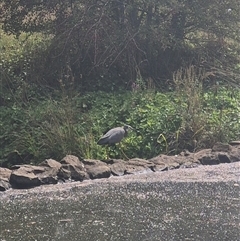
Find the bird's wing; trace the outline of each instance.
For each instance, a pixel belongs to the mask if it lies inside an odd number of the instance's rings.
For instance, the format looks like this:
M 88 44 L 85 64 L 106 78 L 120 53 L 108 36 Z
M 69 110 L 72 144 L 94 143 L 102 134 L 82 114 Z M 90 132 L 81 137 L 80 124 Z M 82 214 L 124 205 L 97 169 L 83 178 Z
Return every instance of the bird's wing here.
M 98 144 L 102 145 L 107 144 L 113 144 L 119 142 L 120 142 L 124 135 L 125 131 L 120 127 L 115 127 L 117 128 L 114 128 L 110 130 L 104 135 L 99 139 Z

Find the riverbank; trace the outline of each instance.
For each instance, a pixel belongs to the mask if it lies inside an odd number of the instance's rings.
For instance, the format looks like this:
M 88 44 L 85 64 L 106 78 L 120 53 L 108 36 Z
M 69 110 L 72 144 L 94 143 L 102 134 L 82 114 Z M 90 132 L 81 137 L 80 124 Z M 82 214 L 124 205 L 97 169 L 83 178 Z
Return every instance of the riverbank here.
M 160 183 L 171 182 L 175 183 L 184 182 L 212 183 L 227 182 L 231 182 L 234 188 L 239 188 L 240 184 L 240 162 L 236 162 L 234 163 L 226 163 L 212 166 L 210 165 L 206 165 L 198 166 L 194 168 L 184 168 L 172 170 L 164 172 L 158 172 L 152 173 L 148 172 L 132 175 L 127 175 L 119 177 L 113 176 L 109 178 L 104 179 L 86 180 L 82 182 L 73 182 L 45 185 L 29 189 L 9 189 L 8 191 L 1 193 L 0 200 L 4 200 L 6 202 L 10 201 L 14 199 L 20 199 L 24 202 L 29 202 L 29 200 L 37 198 L 50 198 L 52 199 L 71 198 L 71 195 L 68 194 L 74 189 L 80 189 L 90 185 L 99 186 L 108 184 L 121 186 L 122 184 L 133 183 Z
M 37 166 L 31 165 L 16 165 L 11 167 L 11 169 L 5 168 L 0 168 L 0 190 L 5 191 L 9 189 L 27 189 L 40 186 L 51 185 L 53 184 L 59 186 L 78 181 L 80 185 L 93 182 L 93 180 L 107 179 L 121 182 L 121 179 L 134 181 L 156 177 L 155 180 L 169 180 L 176 181 L 179 179 L 185 181 L 189 179 L 206 181 L 209 177 L 219 178 L 218 182 L 230 177 L 224 168 L 228 169 L 233 165 L 233 170 L 229 173 L 234 174 L 238 171 L 237 167 L 240 160 L 240 145 L 233 146 L 228 144 L 216 143 L 212 149 L 204 149 L 195 153 L 191 153 L 187 151 L 174 156 L 160 155 L 148 160 L 136 158 L 125 161 L 120 159 L 116 160 L 112 159 L 108 160 L 95 160 L 85 159 L 80 160 L 77 156 L 68 155 L 59 162 L 52 159 L 48 159 L 44 161 Z M 185 173 L 185 169 L 193 170 Z M 218 165 L 224 164 L 223 169 Z M 172 174 L 172 169 L 177 172 Z M 219 174 L 217 171 L 222 170 Z M 175 175 L 177 179 L 173 179 Z

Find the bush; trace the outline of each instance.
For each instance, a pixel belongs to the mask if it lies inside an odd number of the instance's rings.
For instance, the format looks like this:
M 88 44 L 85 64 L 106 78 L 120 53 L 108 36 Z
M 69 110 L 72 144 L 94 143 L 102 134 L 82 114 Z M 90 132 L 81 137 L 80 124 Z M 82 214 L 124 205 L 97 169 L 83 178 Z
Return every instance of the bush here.
M 121 148 L 128 157 L 150 158 L 161 153 L 176 154 L 185 149 L 192 151 L 210 147 L 217 141 L 225 142 L 239 138 L 240 122 L 239 93 L 222 88 L 215 94 L 210 91 L 195 92 L 194 96 L 181 95 L 175 92 L 171 93 L 161 93 L 147 90 L 135 92 L 97 93 L 89 93 L 81 97 L 75 91 L 57 93 L 55 98 L 46 97 L 42 100 L 35 100 L 27 103 L 23 106 L 15 103 L 1 109 L 1 125 L 0 138 L 2 150 L 0 159 L 7 161 L 10 153 L 18 153 L 19 162 L 30 162 L 37 163 L 46 158 L 54 158 L 58 160 L 67 154 L 73 154 L 83 158 L 95 158 L 99 159 L 106 158 L 108 153 L 111 157 L 118 158 L 123 158 L 120 148 L 110 148 L 107 153 L 107 148 L 95 144 L 101 135 L 111 128 L 122 125 L 126 123 L 135 128 L 121 143 Z M 193 98 L 198 98 L 199 103 L 194 102 Z M 193 109 L 190 103 L 196 103 Z
M 43 57 L 45 53 L 47 47 L 49 43 L 50 38 L 40 34 L 27 35 L 26 33 L 22 33 L 18 38 L 18 39 L 12 35 L 7 35 L 0 29 L 0 35 L 1 39 L 0 44 L 0 49 L 1 53 L 0 58 L 0 78 L 1 84 L 0 93 L 1 97 L 0 101 L 0 105 L 5 105 L 5 103 L 14 101 L 18 102 L 21 101 L 22 103 L 36 97 L 36 93 L 40 97 L 43 93 L 43 89 L 39 79 L 39 72 L 43 71 Z M 45 91 L 47 90 L 47 86 L 45 86 Z
M 166 80 L 171 80 L 172 73 L 181 67 L 191 64 L 203 65 L 219 79 L 224 75 L 223 81 L 230 80 L 234 83 L 239 83 L 239 71 L 235 71 L 235 67 L 239 62 L 239 4 L 237 0 L 226 1 L 218 0 L 204 1 L 200 0 L 184 1 L 169 0 L 165 1 L 138 0 L 126 1 L 107 0 L 97 1 L 85 0 L 77 1 L 67 0 L 37 1 L 18 1 L 18 5 L 15 0 L 1 0 L 0 20 L 3 24 L 3 29 L 7 32 L 19 36 L 22 32 L 44 34 L 51 37 L 51 41 L 43 58 L 44 66 L 38 74 L 40 83 L 56 88 L 59 79 L 65 79 L 70 73 L 74 79 L 74 83 L 83 91 L 101 90 L 108 91 L 113 89 L 117 91 L 119 86 L 127 88 L 136 80 L 139 72 L 145 79 L 151 77 L 157 85 L 167 89 Z

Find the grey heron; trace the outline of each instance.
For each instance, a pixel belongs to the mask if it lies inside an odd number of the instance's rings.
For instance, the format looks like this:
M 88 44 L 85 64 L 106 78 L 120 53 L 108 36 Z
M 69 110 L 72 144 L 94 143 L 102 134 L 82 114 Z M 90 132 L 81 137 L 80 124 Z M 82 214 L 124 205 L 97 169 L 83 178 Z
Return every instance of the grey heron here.
M 97 144 L 100 145 L 113 145 L 117 143 L 121 142 L 122 139 L 127 136 L 128 132 L 128 130 L 133 130 L 133 128 L 129 125 L 125 125 L 121 127 L 118 127 L 111 129 L 104 135 L 98 140 Z M 122 149 L 121 151 L 128 160 L 129 158 L 123 153 Z

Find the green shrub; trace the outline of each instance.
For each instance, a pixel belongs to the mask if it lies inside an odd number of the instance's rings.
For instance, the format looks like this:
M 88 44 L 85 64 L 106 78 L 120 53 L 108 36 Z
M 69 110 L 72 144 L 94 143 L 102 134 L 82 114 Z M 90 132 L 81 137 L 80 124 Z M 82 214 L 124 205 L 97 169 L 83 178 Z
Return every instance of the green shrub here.
M 181 126 L 177 131 L 177 135 L 175 139 L 171 144 L 171 150 L 175 145 L 175 150 L 187 149 L 191 151 L 195 151 L 204 148 L 208 148 L 218 141 L 226 142 L 235 138 L 239 138 L 240 121 L 239 116 L 240 101 L 239 91 L 236 91 L 232 88 L 221 87 L 218 85 L 212 86 L 212 89 L 206 90 L 203 86 L 204 81 L 208 78 L 208 74 L 202 69 L 198 69 L 193 66 L 177 71 L 174 75 L 176 102 L 179 106 L 179 113 L 182 118 Z
M 7 35 L 0 29 L 0 53 L 1 51 L 0 60 L 0 73 L 1 89 L 0 87 L 1 102 L 5 103 L 14 101 L 17 102 L 21 101 L 22 102 L 27 101 L 35 97 L 37 93 L 40 97 L 43 91 L 42 86 L 38 85 L 39 81 L 39 72 L 44 71 L 43 61 L 46 49 L 49 43 L 50 37 L 47 37 L 42 34 L 38 34 L 28 35 L 23 33 L 17 38 L 12 35 Z
M 74 91 L 70 93 L 65 92 L 57 93 L 55 98 L 46 97 L 41 100 L 36 99 L 28 102 L 9 105 L 1 108 L 1 123 L 0 138 L 2 150 L 0 160 L 6 160 L 11 153 L 18 153 L 22 162 L 30 162 L 37 163 L 47 158 L 61 159 L 65 154 L 73 154 L 83 158 L 91 158 L 104 159 L 109 155 L 113 158 L 123 158 L 121 150 L 130 158 L 136 157 L 145 158 L 150 158 L 161 153 L 174 154 L 178 153 L 184 149 L 188 149 L 192 151 L 210 147 L 217 141 L 225 142 L 239 138 L 240 122 L 239 93 L 222 88 L 215 95 L 212 91 L 200 92 L 197 96 L 180 95 L 179 92 L 163 93 L 149 91 L 106 93 L 102 92 L 96 93 L 89 93 L 83 96 Z M 126 123 L 135 128 L 121 143 L 121 147 L 107 149 L 96 144 L 101 135 L 112 128 Z M 199 103 L 195 105 L 196 110 L 189 111 L 191 98 L 201 98 Z M 230 92 L 234 96 L 229 96 Z

